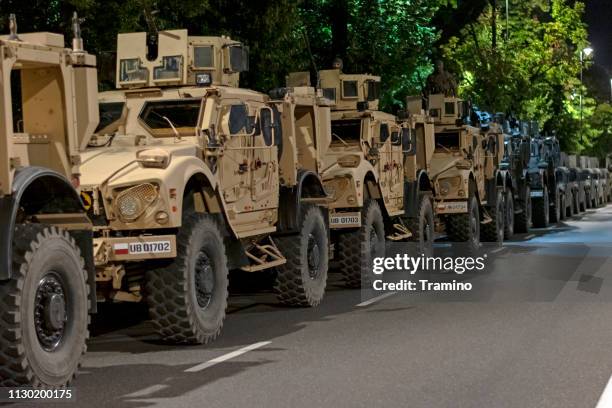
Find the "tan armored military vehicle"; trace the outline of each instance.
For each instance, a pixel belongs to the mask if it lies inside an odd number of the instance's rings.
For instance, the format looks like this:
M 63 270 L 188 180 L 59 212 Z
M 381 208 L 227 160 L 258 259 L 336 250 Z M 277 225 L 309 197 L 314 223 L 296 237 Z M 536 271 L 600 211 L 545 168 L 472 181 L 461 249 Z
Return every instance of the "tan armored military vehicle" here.
M 64 36 L 45 32 L 17 34 L 15 17 L 11 16 L 11 35 L 0 36 L 0 260 L 0 354 L 0 385 L 59 386 L 67 384 L 73 377 L 85 352 L 88 335 L 88 312 L 95 308 L 95 285 L 92 255 L 91 225 L 80 202 L 78 191 L 81 159 L 80 152 L 87 144 L 98 120 L 96 58 L 83 50 L 78 21 L 74 16 L 75 36 L 72 49 L 64 48 Z
M 99 298 L 117 301 L 147 301 L 152 319 L 160 334 L 169 341 L 204 343 L 218 335 L 224 319 L 227 299 L 228 270 L 238 268 L 251 272 L 278 267 L 277 289 L 281 301 L 287 304 L 317 305 L 323 297 L 327 277 L 328 237 L 324 210 L 316 204 L 325 201 L 324 189 L 316 171 L 319 164 L 313 143 L 328 136 L 329 108 L 312 88 L 288 89 L 273 102 L 267 95 L 237 87 L 240 72 L 248 68 L 247 48 L 229 38 L 189 36 L 185 29 L 149 33 L 119 34 L 117 48 L 117 90 L 100 95 L 101 120 L 91 147 L 83 159 L 83 198 L 89 205 L 89 214 L 94 223 L 94 251 Z
M 466 102 L 454 97 L 447 97 L 443 94 L 429 95 L 429 114 L 435 119 L 435 151 L 432 158 L 431 173 L 434 180 L 435 202 L 435 212 L 443 218 L 448 238 L 453 242 L 467 244 L 467 250 L 476 250 L 480 245 L 481 235 L 484 241 L 502 242 L 504 234 L 504 197 L 503 178 L 499 174 L 499 164 L 503 157 L 503 134 L 486 128 L 482 129 L 465 124 L 464 118 L 469 117 L 469 110 Z
M 369 75 L 352 75 L 342 73 L 340 69 L 332 69 L 318 72 L 321 87 L 324 97 L 332 102 L 331 125 L 331 140 L 327 149 L 321 149 L 322 175 L 326 191 L 329 195 L 329 223 L 335 245 L 335 252 L 340 270 L 347 285 L 353 287 L 361 286 L 371 273 L 370 265 L 373 258 L 384 254 L 385 237 L 397 241 L 419 236 L 421 241 L 433 240 L 433 216 L 429 210 L 427 197 L 420 193 L 419 187 L 423 187 L 423 193 L 429 188 L 417 169 L 417 163 L 428 160 L 423 156 L 418 156 L 416 138 L 424 137 L 424 122 L 418 126 L 416 117 L 412 118 L 413 122 L 399 122 L 396 117 L 378 110 L 380 87 L 380 77 Z M 305 84 L 304 74 L 297 73 L 289 76 L 289 84 Z M 410 231 L 409 225 L 421 228 L 414 233 Z M 407 218 L 407 209 L 416 221 Z M 405 170 L 411 172 L 411 178 L 407 180 Z

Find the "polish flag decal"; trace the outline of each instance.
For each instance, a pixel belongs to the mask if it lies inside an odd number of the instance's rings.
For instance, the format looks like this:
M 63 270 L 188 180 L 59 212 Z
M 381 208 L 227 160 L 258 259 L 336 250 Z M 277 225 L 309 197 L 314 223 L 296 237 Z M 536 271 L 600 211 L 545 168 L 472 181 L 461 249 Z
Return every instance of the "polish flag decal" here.
M 115 255 L 127 255 L 129 254 L 129 250 L 128 243 L 117 243 L 113 245 L 113 247 Z

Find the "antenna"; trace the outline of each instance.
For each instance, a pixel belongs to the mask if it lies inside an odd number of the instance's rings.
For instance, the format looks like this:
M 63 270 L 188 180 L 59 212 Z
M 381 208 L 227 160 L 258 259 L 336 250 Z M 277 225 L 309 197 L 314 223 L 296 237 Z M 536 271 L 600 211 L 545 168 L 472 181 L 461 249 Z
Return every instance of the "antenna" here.
M 305 26 L 303 26 L 303 28 L 302 32 L 310 58 L 311 62 L 312 65 L 316 75 L 317 80 L 316 83 L 316 89 L 319 89 L 321 84 L 320 83 L 320 78 L 319 71 L 316 64 L 314 57 L 311 50 L 310 44 L 306 30 Z
M 155 18 L 154 16 L 160 11 L 156 10 L 152 11 L 146 5 L 143 10 L 143 11 L 148 29 L 148 33 L 157 35 L 158 34 L 158 30 Z
M 16 17 L 14 13 L 9 14 L 9 26 L 10 34 L 8 38 L 8 40 L 17 41 L 21 41 L 17 34 L 17 22 Z
M 157 26 L 156 21 L 154 16 L 160 11 L 157 10 L 151 11 L 148 6 L 144 5 L 143 11 L 147 27 L 146 46 L 147 44 L 147 58 L 150 62 L 158 58 L 158 41 L 159 31 Z
M 83 18 L 79 18 L 77 12 L 75 11 L 72 18 L 72 29 L 73 33 L 72 46 L 74 52 L 84 52 L 84 47 L 83 40 L 81 34 L 81 29 L 80 24 L 86 20 Z

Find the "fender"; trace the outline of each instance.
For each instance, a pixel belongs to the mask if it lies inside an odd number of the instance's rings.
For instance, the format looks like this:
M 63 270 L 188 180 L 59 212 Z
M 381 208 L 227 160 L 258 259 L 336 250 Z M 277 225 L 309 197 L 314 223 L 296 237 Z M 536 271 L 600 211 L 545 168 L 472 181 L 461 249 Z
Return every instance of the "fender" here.
M 37 183 L 41 183 L 40 188 L 45 189 L 49 192 L 54 191 L 63 198 L 61 211 L 68 213 L 85 213 L 84 209 L 78 194 L 69 181 L 62 175 L 50 169 L 33 166 L 29 166 L 15 171 L 13 183 L 13 191 L 11 195 L 0 198 L 0 280 L 8 280 L 13 276 L 12 265 L 12 240 L 18 211 L 25 193 Z M 96 302 L 95 279 L 95 269 L 93 259 L 93 238 L 91 230 L 75 230 L 70 232 L 80 249 L 88 274 L 88 283 L 91 287 L 90 298 L 93 312 L 95 312 Z
M 420 169 L 417 175 L 417 180 L 413 181 L 406 181 L 404 184 L 404 207 L 405 215 L 409 217 L 416 217 L 419 204 L 419 193 L 422 191 L 432 191 L 432 186 L 427 173 L 424 169 Z
M 309 197 L 325 198 L 327 195 L 320 177 L 314 172 L 307 170 L 299 170 L 297 176 L 297 182 L 295 186 L 291 187 L 287 187 L 281 186 L 279 193 L 280 194 L 277 230 L 280 234 L 297 233 L 299 225 L 302 215 L 302 194 L 307 193 Z
M 111 180 L 106 187 L 108 189 L 115 189 L 119 187 L 126 186 L 137 185 L 141 183 L 153 181 L 158 182 L 164 187 L 160 193 L 166 202 L 172 205 L 168 196 L 168 189 L 172 188 L 176 188 L 176 212 L 170 212 L 170 221 L 167 225 L 177 227 L 181 225 L 182 217 L 182 201 L 185 188 L 190 178 L 197 173 L 203 174 L 206 179 L 209 180 L 211 186 L 215 191 L 217 188 L 217 178 L 212 172 L 199 158 L 191 156 L 177 156 L 172 158 L 168 167 L 162 169 L 158 168 L 144 167 L 134 164 L 124 172 Z

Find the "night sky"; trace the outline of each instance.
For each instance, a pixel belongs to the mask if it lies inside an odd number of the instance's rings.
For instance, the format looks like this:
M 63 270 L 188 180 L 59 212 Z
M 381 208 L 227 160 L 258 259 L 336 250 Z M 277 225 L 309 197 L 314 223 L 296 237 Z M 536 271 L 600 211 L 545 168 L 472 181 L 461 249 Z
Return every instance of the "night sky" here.
M 595 51 L 595 62 L 604 67 L 612 74 L 612 0 L 586 0 L 586 20 L 588 24 L 589 38 Z

